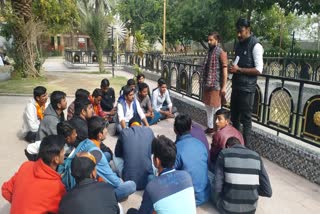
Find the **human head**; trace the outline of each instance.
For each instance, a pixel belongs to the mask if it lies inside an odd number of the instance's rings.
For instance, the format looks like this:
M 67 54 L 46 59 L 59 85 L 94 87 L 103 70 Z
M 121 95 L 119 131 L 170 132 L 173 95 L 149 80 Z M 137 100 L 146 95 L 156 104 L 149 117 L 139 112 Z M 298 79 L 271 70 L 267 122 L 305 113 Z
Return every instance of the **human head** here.
M 81 152 L 76 155 L 72 160 L 71 165 L 71 175 L 75 178 L 76 182 L 77 183 L 78 183 L 87 178 L 95 179 L 97 175 L 96 168 L 96 164 L 101 160 L 102 156 L 102 154 L 97 150 L 93 150 L 95 151 L 87 152 Z
M 128 86 L 131 88 L 135 89 L 136 84 L 134 79 L 128 79 L 127 83 L 127 87 Z
M 78 116 L 82 116 L 84 118 L 88 120 L 89 119 L 93 116 L 93 107 L 91 103 L 88 99 L 76 99 L 74 103 L 75 107 L 75 110 L 74 114 Z
M 148 95 L 149 89 L 148 91 L 148 86 L 147 84 L 142 82 L 143 83 L 140 83 L 138 84 L 139 92 L 138 92 L 140 96 L 144 98 L 145 97 Z
M 51 166 L 56 166 L 63 163 L 64 161 L 64 146 L 66 142 L 65 138 L 63 136 L 59 135 L 50 135 L 48 136 L 44 137 L 40 145 L 38 156 L 46 165 Z
M 152 150 L 154 165 L 158 168 L 171 168 L 174 166 L 176 158 L 176 154 L 177 152 L 175 143 L 168 138 L 163 135 L 153 139 L 152 144 Z
M 138 83 L 143 83 L 145 79 L 145 75 L 143 73 L 139 73 L 136 78 Z
M 208 41 L 209 47 L 214 47 L 218 45 L 218 43 L 220 43 L 221 38 L 218 32 L 212 32 L 208 34 Z
M 100 87 L 103 92 L 106 92 L 108 89 L 110 85 L 110 83 L 108 79 L 107 78 L 103 78 L 105 79 L 102 79 L 100 86 Z
M 44 105 L 47 102 L 48 96 L 46 92 L 48 90 L 44 87 L 42 86 L 38 86 L 34 88 L 33 93 L 34 99 L 38 102 L 40 106 Z
M 129 121 L 129 124 L 128 122 L 129 127 L 137 126 L 141 126 L 141 120 L 136 116 L 132 117 Z
M 235 137 L 230 137 L 226 142 L 226 143 L 225 147 L 228 148 L 232 147 L 237 144 L 240 144 L 240 141 Z
M 164 94 L 166 92 L 167 88 L 166 82 L 163 78 L 159 78 L 161 79 L 158 79 L 158 86 L 161 94 Z
M 185 134 L 189 132 L 190 132 L 192 123 L 192 121 L 189 115 L 185 114 L 180 114 L 175 118 L 174 125 L 174 130 L 176 134 L 180 136 Z
M 107 128 L 109 124 L 107 120 L 106 122 L 103 118 L 96 116 L 94 116 L 88 120 L 88 135 L 89 139 L 94 139 L 99 141 L 103 141 L 106 137 L 107 133 Z
M 95 105 L 99 105 L 102 99 L 103 94 L 101 89 L 97 88 L 93 91 L 92 95 L 94 102 Z
M 76 140 L 77 136 L 77 133 L 75 128 L 71 125 L 69 121 L 64 121 L 57 124 L 57 134 L 63 136 L 65 139 L 68 145 L 73 145 Z
M 63 110 L 67 108 L 66 94 L 64 92 L 60 91 L 56 91 L 52 92 L 52 93 L 50 97 L 50 101 L 51 105 L 54 110 Z
M 239 41 L 242 42 L 246 39 L 250 37 L 251 33 L 250 21 L 244 18 L 239 18 L 236 24 L 237 34 L 237 36 Z
M 89 95 L 90 95 L 89 91 L 88 91 L 84 89 L 80 88 L 79 90 L 78 88 L 75 94 L 75 99 L 88 99 Z
M 126 101 L 131 103 L 134 99 L 134 92 L 135 92 L 134 88 L 132 88 L 129 86 L 125 86 L 123 90 L 123 94 L 125 98 Z
M 218 110 L 215 115 L 216 115 L 216 119 L 215 123 L 219 130 L 220 129 L 221 129 L 228 125 L 230 122 L 230 111 L 226 109 L 222 108 Z

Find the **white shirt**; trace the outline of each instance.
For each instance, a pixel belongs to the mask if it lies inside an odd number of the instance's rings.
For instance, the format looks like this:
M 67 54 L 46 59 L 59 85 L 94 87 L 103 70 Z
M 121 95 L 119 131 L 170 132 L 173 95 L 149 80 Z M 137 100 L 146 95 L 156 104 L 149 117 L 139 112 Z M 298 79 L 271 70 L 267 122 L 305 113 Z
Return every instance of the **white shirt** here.
M 23 116 L 23 133 L 26 133 L 30 131 L 33 132 L 37 132 L 39 128 L 40 122 L 39 118 L 38 120 L 36 105 L 36 101 L 32 98 L 25 108 Z
M 263 71 L 263 56 L 264 50 L 261 44 L 259 43 L 257 43 L 253 48 L 252 54 L 253 52 L 253 58 L 256 70 L 257 69 L 261 74 Z
M 134 103 L 133 101 L 130 105 L 130 107 L 126 101 L 125 100 L 126 108 L 126 113 L 124 116 L 124 111 L 123 107 L 121 103 L 118 103 L 117 108 L 118 115 L 120 123 L 123 119 L 127 123 L 129 122 L 132 117 L 133 119 L 134 114 L 133 103 Z M 136 100 L 135 99 L 137 110 L 137 112 L 140 117 L 141 120 L 145 118 L 145 115 L 143 111 L 140 106 L 139 102 Z
M 163 106 L 164 101 L 166 101 L 168 105 L 169 108 L 172 107 L 172 102 L 170 98 L 170 96 L 168 91 L 167 89 L 163 95 L 161 95 L 159 88 L 157 88 L 157 89 L 153 91 L 152 98 L 152 106 L 154 110 L 159 111 Z
M 0 66 L 4 66 L 4 63 L 2 57 L 0 55 Z

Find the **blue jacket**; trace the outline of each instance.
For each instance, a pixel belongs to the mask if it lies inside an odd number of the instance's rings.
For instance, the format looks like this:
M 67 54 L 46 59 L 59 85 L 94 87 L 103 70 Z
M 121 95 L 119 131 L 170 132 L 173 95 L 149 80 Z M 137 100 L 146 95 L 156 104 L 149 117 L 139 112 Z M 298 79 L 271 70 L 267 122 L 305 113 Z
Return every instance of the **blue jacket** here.
M 208 177 L 208 153 L 206 148 L 202 142 L 197 139 L 193 137 L 189 133 L 181 136 L 177 136 L 176 144 L 177 148 L 177 154 L 176 158 L 175 167 L 178 170 L 185 170 L 191 175 L 195 193 L 196 202 L 197 206 L 202 204 L 208 201 L 210 197 L 210 185 Z

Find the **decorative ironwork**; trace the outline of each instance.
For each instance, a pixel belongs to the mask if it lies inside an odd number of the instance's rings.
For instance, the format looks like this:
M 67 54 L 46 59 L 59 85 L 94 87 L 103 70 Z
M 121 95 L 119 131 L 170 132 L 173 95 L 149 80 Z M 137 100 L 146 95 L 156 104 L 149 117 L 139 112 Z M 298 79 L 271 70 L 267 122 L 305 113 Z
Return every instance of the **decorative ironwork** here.
M 252 116 L 258 120 L 259 120 L 260 116 L 261 108 L 261 103 L 262 95 L 261 90 L 259 86 L 260 85 L 256 85 L 256 89 L 254 99 L 254 103 L 253 107 Z
M 178 74 L 176 66 L 175 68 L 174 66 L 171 70 L 171 74 L 170 83 L 171 87 L 176 88 L 177 86 L 177 76 Z
M 180 85 L 180 89 L 185 92 L 187 91 L 188 83 L 188 78 L 186 70 L 182 70 L 180 73 L 180 79 L 179 77 Z
M 295 76 L 297 69 L 297 65 L 294 63 L 293 62 L 289 63 L 286 67 L 286 73 L 285 71 L 286 77 L 292 78 L 295 78 Z
M 168 81 L 169 75 L 169 70 L 167 65 L 165 65 L 162 72 L 162 78 L 163 78 L 167 81 L 165 82 L 170 82 Z
M 270 102 L 269 113 L 269 118 L 268 123 L 275 125 L 275 126 L 283 128 L 289 130 L 287 131 L 291 131 L 292 118 L 293 102 L 292 97 L 290 93 L 287 89 L 283 88 L 276 88 L 272 93 L 270 97 L 269 104 Z
M 192 95 L 199 97 L 200 97 L 201 82 L 199 81 L 201 81 L 200 74 L 199 72 L 194 72 L 192 76 L 192 82 L 191 80 L 192 88 Z
M 301 135 L 305 137 L 309 137 L 317 141 L 320 140 L 320 95 L 317 95 L 312 97 L 306 102 L 303 113 L 303 120 L 302 131 Z
M 267 69 L 270 72 L 267 72 L 267 74 L 276 76 L 280 76 L 281 70 L 283 69 L 281 64 L 277 61 L 272 61 L 274 62 L 271 62 Z

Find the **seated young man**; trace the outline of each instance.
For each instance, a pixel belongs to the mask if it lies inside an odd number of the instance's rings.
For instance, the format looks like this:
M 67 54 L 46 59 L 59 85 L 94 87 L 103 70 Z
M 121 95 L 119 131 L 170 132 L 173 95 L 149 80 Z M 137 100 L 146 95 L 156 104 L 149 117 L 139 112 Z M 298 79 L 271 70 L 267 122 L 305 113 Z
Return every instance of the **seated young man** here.
M 161 116 L 161 114 L 153 109 L 152 106 L 151 101 L 148 95 L 149 88 L 147 84 L 145 83 L 139 83 L 138 86 L 139 91 L 138 92 L 136 95 L 136 99 L 139 103 L 146 117 L 149 124 L 150 125 L 156 124 L 160 118 Z
M 155 89 L 152 94 L 152 105 L 153 109 L 161 114 L 161 119 L 172 118 L 174 118 L 174 113 L 176 112 L 176 108 L 173 108 L 172 102 L 168 91 L 166 83 L 164 79 L 160 78 L 158 81 L 158 88 Z
M 25 140 L 30 143 L 35 142 L 38 131 L 39 130 L 40 122 L 44 117 L 44 113 L 48 97 L 46 88 L 42 86 L 38 86 L 33 89 L 33 97 L 30 101 L 25 108 L 23 116 L 23 124 L 22 129 L 23 135 Z
M 65 157 L 67 157 L 71 151 L 69 150 L 69 146 L 73 146 L 75 142 L 77 137 L 77 133 L 75 128 L 71 125 L 69 121 L 64 121 L 57 124 L 57 134 L 64 137 L 66 141 L 65 152 Z M 35 161 L 38 159 L 38 155 L 41 142 L 42 141 L 37 141 L 34 143 L 28 144 L 27 148 L 25 150 L 25 154 L 29 161 Z
M 40 124 L 37 140 L 42 140 L 45 136 L 52 135 L 56 135 L 57 131 L 56 127 L 58 123 L 63 121 L 65 120 L 63 111 L 67 108 L 67 104 L 66 95 L 64 92 L 60 91 L 55 91 L 51 94 L 50 99 L 50 103 L 46 109 L 44 113 L 44 117 Z
M 152 141 L 152 145 L 153 161 L 155 166 L 158 170 L 159 176 L 150 181 L 146 187 L 143 195 L 143 199 L 139 210 L 132 208 L 128 210 L 127 214 L 137 214 L 135 213 L 144 214 L 161 213 L 184 214 L 196 214 L 196 209 L 193 185 L 190 175 L 185 171 L 175 170 L 174 165 L 176 157 L 176 145 L 169 139 L 164 136 L 160 136 Z
M 102 214 L 108 213 L 113 214 L 119 214 L 119 208 L 112 185 L 102 182 L 97 182 L 97 177 L 96 164 L 101 158 L 101 153 L 97 151 L 93 151 L 89 153 L 89 152 L 78 153 L 73 159 L 71 163 L 71 175 L 75 178 L 77 185 L 62 198 L 59 209 L 59 214 L 89 214 L 87 213 Z
M 210 171 L 214 172 L 215 163 L 220 151 L 225 148 L 225 145 L 227 141 L 230 137 L 235 137 L 239 140 L 242 145 L 244 145 L 244 140 L 242 134 L 230 124 L 230 118 L 231 114 L 229 110 L 225 109 L 222 108 L 217 111 L 215 115 L 216 115 L 216 119 L 215 123 L 218 130 L 217 131 L 212 137 L 212 142 L 210 152 Z
M 93 106 L 94 112 L 94 116 L 98 116 L 103 118 L 104 119 L 109 121 L 112 120 L 112 116 L 116 113 L 113 110 L 110 112 L 103 111 L 103 110 L 100 104 L 102 99 L 103 94 L 101 89 L 97 88 L 93 91 L 93 92 L 91 96 L 89 96 L 89 99 L 90 101 Z
M 176 170 L 185 170 L 191 175 L 195 193 L 195 197 L 197 206 L 198 206 L 208 201 L 210 197 L 210 183 L 208 177 L 208 153 L 206 148 L 202 142 L 195 138 L 191 136 L 190 132 L 191 128 L 192 121 L 189 115 L 185 114 L 179 114 L 175 119 L 174 126 L 174 130 L 177 136 L 176 140 L 177 154 L 175 166 Z
M 80 88 L 79 90 L 78 88 L 75 94 L 75 99 L 69 106 L 67 110 L 67 120 L 71 120 L 74 114 L 74 107 L 75 109 L 74 104 L 75 100 L 84 99 L 89 99 L 90 94 L 89 91 L 88 91 L 84 89 Z
M 130 86 L 125 86 L 123 90 L 123 94 L 124 98 L 119 100 L 117 109 L 118 111 L 118 117 L 119 123 L 117 127 L 119 134 L 121 130 L 128 127 L 128 122 L 129 122 L 131 118 L 136 117 L 140 117 L 140 118 L 146 126 L 149 126 L 145 115 L 139 104 L 135 98 L 134 93 L 134 89 L 129 87 Z
M 123 95 L 123 91 L 126 86 L 131 87 L 129 88 L 134 89 L 135 92 L 136 88 L 136 83 L 134 79 L 128 79 L 127 82 L 127 84 L 121 88 L 119 95 L 120 94 L 119 100 Z
M 115 155 L 114 162 L 117 169 L 120 175 L 124 181 L 131 180 L 135 182 L 137 186 L 137 190 L 143 190 L 148 182 L 148 177 L 153 174 L 152 164 L 151 159 L 151 144 L 154 137 L 153 131 L 148 127 L 142 127 L 140 121 L 133 117 L 129 122 L 129 127 L 131 128 L 124 129 L 120 132 L 117 143 L 115 149 Z
M 39 158 L 36 162 L 30 161 L 23 163 L 16 174 L 8 181 L 2 185 L 2 196 L 11 203 L 11 208 L 10 213 L 14 214 L 27 213 L 58 213 L 59 202 L 66 192 L 65 187 L 61 180 L 61 176 L 56 171 L 57 166 L 63 163 L 64 159 L 64 150 L 65 140 L 63 136 L 51 135 L 43 138 L 39 151 Z
M 115 93 L 113 88 L 111 86 L 110 88 L 110 83 L 108 79 L 107 80 L 106 78 L 101 81 L 100 87 L 102 91 L 102 99 L 100 104 L 103 110 L 104 111 L 109 112 L 113 110 L 114 112 L 115 110 L 114 106 L 115 102 Z

